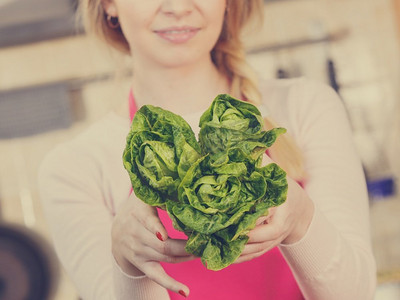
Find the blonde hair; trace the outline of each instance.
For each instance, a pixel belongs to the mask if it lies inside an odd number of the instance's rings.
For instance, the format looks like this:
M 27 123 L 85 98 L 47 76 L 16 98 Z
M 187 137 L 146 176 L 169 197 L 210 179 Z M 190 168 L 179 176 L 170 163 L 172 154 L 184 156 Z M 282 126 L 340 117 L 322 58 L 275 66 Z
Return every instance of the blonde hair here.
M 107 21 L 107 15 L 104 8 L 102 4 L 103 0 L 79 0 L 78 11 L 77 18 L 79 23 L 82 21 L 85 28 L 86 32 L 92 34 L 113 47 L 125 54 L 130 55 L 130 49 L 129 44 L 126 39 L 120 27 L 116 28 L 110 28 Z
M 227 4 L 225 17 L 223 27 L 219 38 L 211 54 L 212 59 L 218 70 L 230 80 L 231 86 L 230 92 L 233 96 L 245 99 L 255 104 L 261 104 L 261 94 L 259 90 L 257 76 L 246 60 L 245 49 L 241 40 L 241 33 L 243 28 L 252 20 L 256 19 L 261 21 L 263 12 L 263 0 L 226 0 Z M 85 28 L 89 33 L 93 33 L 98 37 L 120 51 L 126 54 L 130 55 L 130 47 L 122 32 L 121 28 L 111 29 L 107 23 L 107 16 L 102 4 L 102 0 L 80 0 L 80 12 Z M 269 150 L 270 155 L 294 180 L 303 180 L 305 177 L 302 153 L 290 135 L 286 133 L 279 138 L 276 142 Z M 264 118 L 266 130 L 279 126 L 270 118 Z

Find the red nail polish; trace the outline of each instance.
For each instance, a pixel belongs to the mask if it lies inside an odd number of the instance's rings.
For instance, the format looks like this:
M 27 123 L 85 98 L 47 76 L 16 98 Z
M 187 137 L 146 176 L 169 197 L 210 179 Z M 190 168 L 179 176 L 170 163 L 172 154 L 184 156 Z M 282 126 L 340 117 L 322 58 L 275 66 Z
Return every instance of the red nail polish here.
M 156 234 L 157 238 L 161 241 L 164 241 L 162 236 L 160 232 L 157 232 Z
M 180 290 L 179 293 L 180 294 L 185 297 L 187 297 L 185 292 L 182 290 Z

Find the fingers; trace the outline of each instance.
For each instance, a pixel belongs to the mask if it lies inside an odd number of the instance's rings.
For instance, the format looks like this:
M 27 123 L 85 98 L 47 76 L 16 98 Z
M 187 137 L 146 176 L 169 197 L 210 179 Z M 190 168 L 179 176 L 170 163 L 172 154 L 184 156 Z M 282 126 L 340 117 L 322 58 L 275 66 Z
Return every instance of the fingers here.
M 143 268 L 143 271 L 149 278 L 165 288 L 185 296 L 187 297 L 189 294 L 189 288 L 185 285 L 177 281 L 168 275 L 166 273 L 162 267 L 158 262 L 147 262 Z
M 132 213 L 137 220 L 151 233 L 155 236 L 161 241 L 164 241 L 168 239 L 168 235 L 165 229 L 158 216 L 157 209 L 151 206 L 136 198 L 133 198 L 132 201 L 135 201 L 135 208 Z
M 269 241 L 271 242 L 258 243 L 246 244 L 241 254 L 241 256 L 246 256 L 244 255 L 252 254 L 265 251 L 270 249 L 272 244 L 273 244 L 273 241 Z
M 170 262 L 179 262 L 189 260 L 195 257 L 185 251 L 186 240 L 172 239 L 168 238 L 168 235 L 158 216 L 156 208 L 150 206 L 144 203 L 137 202 L 137 209 L 135 212 L 135 218 L 143 227 L 136 230 L 134 234 L 140 243 L 132 241 L 131 246 L 136 253 L 140 252 L 145 260 L 150 260 Z M 147 252 L 142 249 L 147 248 Z M 150 253 L 154 254 L 150 257 Z M 144 226 L 145 230 L 142 230 Z M 156 255 L 154 251 L 158 253 Z
M 240 257 L 235 261 L 235 263 L 239 263 L 251 260 L 256 258 L 264 254 L 279 244 L 279 242 L 273 241 L 274 242 L 265 243 L 261 245 L 257 245 L 256 247 L 252 248 L 247 248 L 246 250 L 247 244 L 246 246 Z M 260 251 L 251 252 L 254 250 L 258 250 Z
M 154 208 L 154 212 L 149 210 L 145 219 L 142 215 L 137 217 L 138 221 L 148 230 L 137 230 L 135 234 L 141 241 L 145 245 L 158 251 L 159 253 L 170 256 L 187 256 L 191 255 L 185 252 L 186 240 L 174 239 L 170 239 L 162 223 L 161 222 L 155 209 Z M 149 208 L 153 209 L 152 207 Z
M 139 243 L 132 241 L 131 246 L 136 248 L 136 251 L 140 249 L 141 245 L 154 249 L 162 255 L 175 257 L 187 257 L 191 255 L 185 251 L 186 241 L 184 240 L 170 239 L 165 228 L 159 218 L 156 208 L 149 205 L 140 200 L 135 197 L 131 196 L 131 199 L 134 203 L 134 207 L 132 210 L 132 215 L 134 220 L 144 227 L 138 226 L 133 234 L 140 242 Z
M 187 240 L 169 239 L 165 240 L 167 241 L 162 242 L 152 236 L 151 236 L 146 239 L 145 244 L 147 246 L 155 250 L 159 253 L 164 255 L 173 256 L 186 256 L 191 256 L 185 251 L 186 241 Z
M 142 253 L 137 253 L 143 256 L 148 261 L 154 261 L 172 263 L 179 263 L 187 261 L 192 260 L 197 257 L 186 253 L 184 254 L 186 255 L 182 256 L 171 255 L 169 254 L 160 252 L 153 248 L 149 247 L 144 247 L 141 252 Z
M 139 220 L 146 229 L 154 236 L 160 241 L 165 241 L 168 239 L 168 235 L 166 230 L 160 220 L 158 216 L 155 208 L 153 208 L 154 213 L 150 214 L 144 218 L 140 218 Z
M 266 216 L 262 216 L 258 218 L 256 222 L 256 226 L 263 225 L 263 224 L 267 224 L 271 223 L 273 216 L 274 215 L 277 208 L 278 207 L 272 207 L 268 209 L 268 214 Z
M 112 239 L 112 250 L 117 262 L 127 274 L 136 275 L 144 274 L 148 277 L 162 286 L 172 291 L 185 295 L 189 295 L 189 291 L 188 287 L 167 275 L 159 263 L 162 261 L 172 263 L 177 263 L 187 261 L 195 257 L 185 252 L 185 247 L 186 241 L 180 240 L 169 239 L 166 231 L 157 214 L 157 209 L 146 204 L 132 194 L 127 201 L 123 203 L 124 207 L 116 215 L 113 222 Z
M 279 226 L 275 226 L 275 224 L 268 224 L 266 225 L 261 225 L 256 227 L 248 233 L 248 237 L 249 237 L 248 243 L 260 243 L 274 240 L 278 240 L 281 236 L 282 234 Z
M 274 162 L 270 156 L 265 153 L 262 158 L 262 165 L 264 166 Z
M 236 264 L 244 262 L 249 261 L 258 257 L 262 255 L 268 251 L 268 250 L 264 251 L 254 253 L 251 253 L 246 255 L 242 255 L 233 263 Z
M 256 222 L 256 226 L 262 225 L 263 224 L 267 224 L 268 222 L 268 218 L 270 217 L 266 216 L 261 216 L 263 217 L 258 218 Z
M 185 240 L 171 239 L 169 239 L 164 242 L 164 246 L 163 249 L 165 254 L 175 256 L 186 256 L 191 255 L 186 252 L 185 248 L 187 241 Z
M 264 254 L 270 250 L 280 244 L 280 240 L 272 240 L 274 241 L 270 241 L 262 243 L 247 244 L 242 252 L 240 257 L 235 261 L 235 263 L 239 263 L 251 260 L 260 256 Z

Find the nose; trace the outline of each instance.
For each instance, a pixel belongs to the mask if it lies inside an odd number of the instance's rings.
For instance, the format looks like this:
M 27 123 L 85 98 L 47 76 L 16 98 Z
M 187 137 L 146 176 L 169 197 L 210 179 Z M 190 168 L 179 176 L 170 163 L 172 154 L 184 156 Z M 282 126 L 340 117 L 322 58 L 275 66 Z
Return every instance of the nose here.
M 176 18 L 180 18 L 186 15 L 190 14 L 193 9 L 193 0 L 164 0 L 163 2 L 162 9 L 163 13 L 164 13 L 168 15 L 176 17 Z

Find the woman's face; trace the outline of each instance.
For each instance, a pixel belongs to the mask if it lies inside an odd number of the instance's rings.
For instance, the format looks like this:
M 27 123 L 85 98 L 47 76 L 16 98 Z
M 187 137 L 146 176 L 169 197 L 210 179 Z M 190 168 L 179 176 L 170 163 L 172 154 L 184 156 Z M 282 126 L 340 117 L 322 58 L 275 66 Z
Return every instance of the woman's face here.
M 149 64 L 157 64 L 166 67 L 180 66 L 210 58 L 210 53 L 219 37 L 222 28 L 225 11 L 226 0 L 102 0 L 107 14 L 114 16 L 118 16 L 121 27 L 130 46 L 134 62 Z

